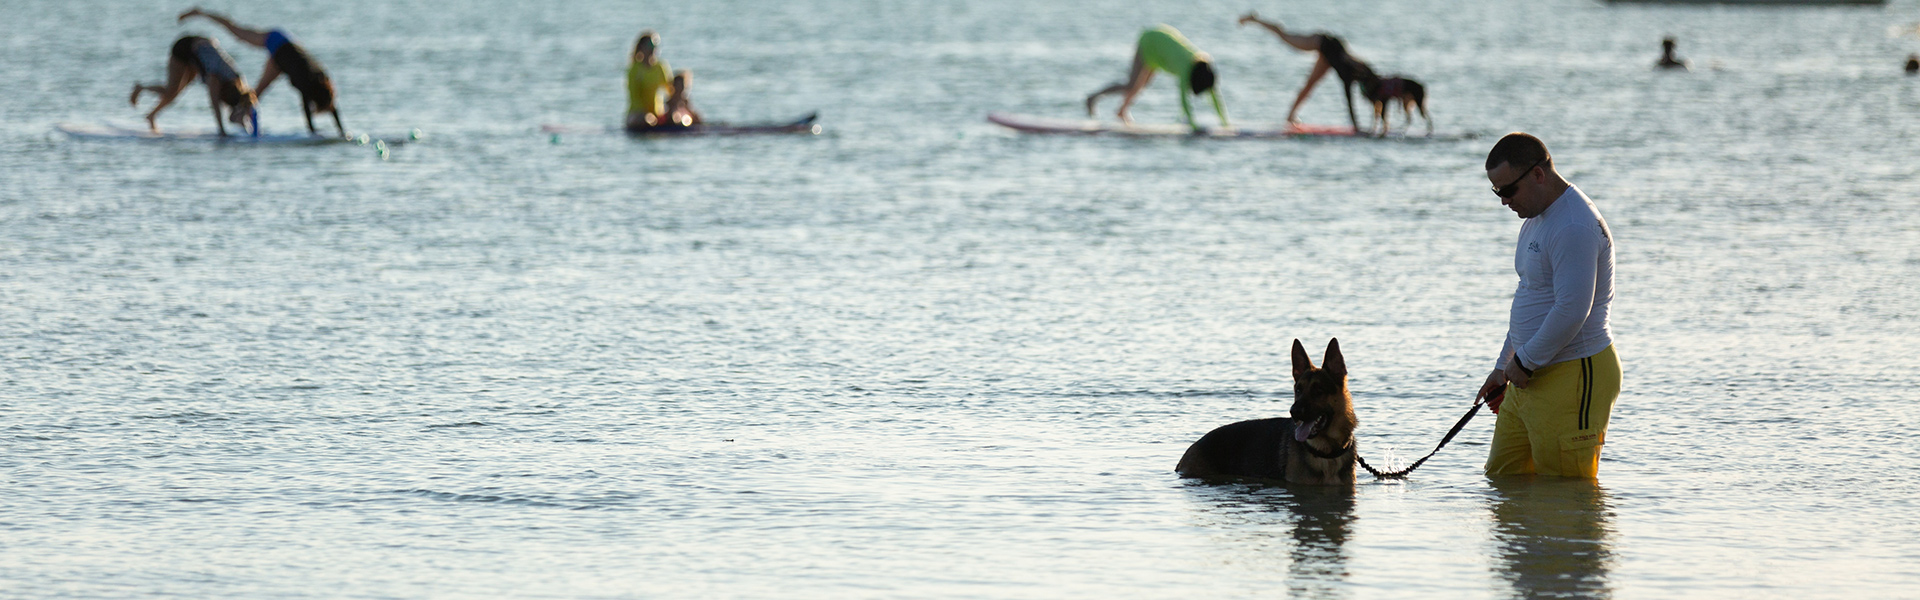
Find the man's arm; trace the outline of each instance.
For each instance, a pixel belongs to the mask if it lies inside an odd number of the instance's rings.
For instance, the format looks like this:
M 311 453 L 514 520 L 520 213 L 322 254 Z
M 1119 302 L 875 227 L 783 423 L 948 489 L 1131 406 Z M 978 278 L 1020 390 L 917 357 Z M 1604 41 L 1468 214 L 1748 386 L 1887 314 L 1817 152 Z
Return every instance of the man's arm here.
M 1601 249 L 1606 242 L 1594 227 L 1570 227 L 1558 232 L 1543 249 L 1553 272 L 1554 304 L 1534 336 L 1516 349 L 1516 356 L 1530 369 L 1545 366 L 1580 332 L 1591 312 L 1597 285 L 1597 265 Z

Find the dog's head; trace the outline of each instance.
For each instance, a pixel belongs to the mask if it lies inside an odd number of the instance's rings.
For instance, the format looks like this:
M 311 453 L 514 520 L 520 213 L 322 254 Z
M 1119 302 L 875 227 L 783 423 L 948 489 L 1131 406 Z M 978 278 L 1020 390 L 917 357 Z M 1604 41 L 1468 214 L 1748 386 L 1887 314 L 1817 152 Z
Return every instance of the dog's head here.
M 1347 370 L 1336 339 L 1331 339 L 1326 349 L 1321 366 L 1315 368 L 1301 342 L 1296 338 L 1292 348 L 1293 373 L 1295 384 L 1295 399 L 1290 411 L 1295 423 L 1295 439 L 1302 442 L 1320 436 L 1336 448 L 1343 447 L 1350 441 L 1357 422 L 1347 384 Z

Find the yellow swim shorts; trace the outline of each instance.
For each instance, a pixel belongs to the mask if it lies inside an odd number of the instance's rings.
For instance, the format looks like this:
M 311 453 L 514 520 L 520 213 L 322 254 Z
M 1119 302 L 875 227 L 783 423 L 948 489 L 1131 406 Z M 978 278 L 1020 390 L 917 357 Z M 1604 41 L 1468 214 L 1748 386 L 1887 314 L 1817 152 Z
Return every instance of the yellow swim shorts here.
M 1551 364 L 1534 371 L 1527 388 L 1522 389 L 1509 384 L 1497 420 L 1485 471 L 1489 475 L 1536 474 L 1595 479 L 1612 407 L 1619 394 L 1622 378 L 1621 364 L 1613 347 L 1609 346 L 1593 356 Z

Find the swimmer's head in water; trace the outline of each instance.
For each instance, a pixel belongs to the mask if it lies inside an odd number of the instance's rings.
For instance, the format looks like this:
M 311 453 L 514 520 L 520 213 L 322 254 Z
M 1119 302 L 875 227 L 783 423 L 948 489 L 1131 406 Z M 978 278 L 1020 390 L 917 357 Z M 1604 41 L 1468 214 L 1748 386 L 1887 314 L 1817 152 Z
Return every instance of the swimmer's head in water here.
M 1204 60 L 1194 62 L 1189 78 L 1191 92 L 1197 95 L 1212 89 L 1216 82 L 1216 75 L 1209 61 Z
M 659 37 L 657 33 L 650 29 L 641 31 L 633 52 L 636 55 L 651 56 L 657 48 L 659 41 Z
M 1670 53 L 1676 48 L 1676 39 L 1672 37 L 1667 37 L 1663 39 L 1662 44 L 1663 51 Z

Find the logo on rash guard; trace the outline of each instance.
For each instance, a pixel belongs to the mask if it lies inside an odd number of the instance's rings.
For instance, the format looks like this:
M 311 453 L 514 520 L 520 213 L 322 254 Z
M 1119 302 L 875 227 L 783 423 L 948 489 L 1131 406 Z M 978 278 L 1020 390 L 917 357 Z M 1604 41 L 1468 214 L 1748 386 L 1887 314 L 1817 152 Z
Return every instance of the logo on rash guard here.
M 1533 241 L 1528 244 L 1529 251 L 1536 253 L 1539 253 L 1540 251 L 1539 245 L 1537 241 Z

